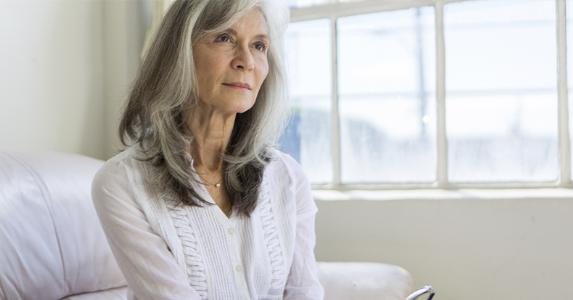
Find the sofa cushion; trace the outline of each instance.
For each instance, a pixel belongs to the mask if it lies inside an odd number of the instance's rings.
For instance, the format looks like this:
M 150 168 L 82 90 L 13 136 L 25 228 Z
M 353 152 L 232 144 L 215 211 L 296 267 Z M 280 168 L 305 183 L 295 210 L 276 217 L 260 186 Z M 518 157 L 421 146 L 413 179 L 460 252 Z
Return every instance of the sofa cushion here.
M 2 248 L 0 259 L 0 287 L 6 299 L 58 299 L 67 295 L 112 288 L 125 285 L 125 281 L 112 255 L 100 225 L 90 197 L 91 179 L 101 165 L 101 161 L 78 155 L 53 153 L 33 154 L 5 154 L 0 154 L 0 227 L 0 244 Z
M 48 192 L 44 186 L 38 184 L 39 180 L 36 174 L 26 165 L 12 156 L 0 153 L 0 245 L 2 245 L 2 254 L 0 258 L 0 285 L 3 295 L 7 299 L 31 299 L 35 296 L 42 295 L 47 299 L 55 299 L 61 296 L 61 291 L 65 289 L 65 282 L 63 274 L 63 264 L 59 248 L 59 244 L 49 205 L 45 200 Z

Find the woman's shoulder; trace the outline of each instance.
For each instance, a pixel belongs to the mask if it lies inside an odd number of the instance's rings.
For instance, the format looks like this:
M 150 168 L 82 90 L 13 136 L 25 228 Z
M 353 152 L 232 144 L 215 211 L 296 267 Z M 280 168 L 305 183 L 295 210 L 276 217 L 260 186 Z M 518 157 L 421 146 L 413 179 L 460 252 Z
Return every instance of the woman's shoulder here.
M 284 173 L 280 175 L 286 175 L 293 181 L 306 180 L 306 176 L 300 163 L 289 154 L 275 148 L 269 148 L 269 152 L 271 157 L 271 161 L 272 169 L 275 172 Z
M 139 151 L 134 145 L 131 145 L 114 155 L 105 162 L 95 175 L 94 182 L 99 182 L 103 183 L 111 181 L 117 181 L 124 182 L 131 178 L 130 173 L 139 172 L 142 163 L 140 159 L 138 159 Z
M 290 155 L 279 150 L 275 149 L 272 152 L 274 166 L 272 169 L 275 176 L 272 182 L 276 185 L 280 187 L 286 188 L 292 192 L 286 194 L 294 196 L 282 198 L 294 205 L 297 214 L 308 212 L 316 212 L 317 208 L 311 193 L 311 185 L 302 167 L 297 160 Z
M 269 154 L 271 161 L 277 161 L 289 167 L 295 167 L 299 166 L 298 162 L 289 154 L 278 149 L 274 147 L 268 147 L 267 150 Z

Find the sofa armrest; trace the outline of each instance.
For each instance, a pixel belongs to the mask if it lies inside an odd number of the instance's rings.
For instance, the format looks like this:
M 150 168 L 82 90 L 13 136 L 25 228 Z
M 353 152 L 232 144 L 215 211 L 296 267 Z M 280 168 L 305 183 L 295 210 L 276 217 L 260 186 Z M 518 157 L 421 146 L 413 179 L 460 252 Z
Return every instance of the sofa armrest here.
M 413 280 L 409 272 L 398 266 L 380 263 L 366 262 L 318 262 L 320 280 L 325 290 L 325 300 L 350 300 L 354 299 L 367 300 L 371 299 L 398 300 L 404 300 L 413 290 Z

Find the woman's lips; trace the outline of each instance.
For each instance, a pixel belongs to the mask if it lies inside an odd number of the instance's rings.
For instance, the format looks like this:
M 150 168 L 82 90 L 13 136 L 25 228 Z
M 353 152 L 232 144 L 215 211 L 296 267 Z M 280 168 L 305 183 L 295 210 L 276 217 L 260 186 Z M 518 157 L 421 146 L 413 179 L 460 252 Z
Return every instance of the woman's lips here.
M 223 85 L 230 87 L 242 89 L 247 90 L 251 90 L 250 86 L 248 84 L 244 83 L 223 83 Z

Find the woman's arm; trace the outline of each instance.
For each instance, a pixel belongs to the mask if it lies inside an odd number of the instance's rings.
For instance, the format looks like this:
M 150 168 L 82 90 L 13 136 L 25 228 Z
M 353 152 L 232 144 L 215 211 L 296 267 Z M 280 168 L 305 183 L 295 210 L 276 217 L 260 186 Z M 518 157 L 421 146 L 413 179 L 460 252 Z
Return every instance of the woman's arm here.
M 162 238 L 153 231 L 141 209 L 135 201 L 127 175 L 127 171 L 120 162 L 110 161 L 97 173 L 92 184 L 92 198 L 103 229 L 116 260 L 130 288 L 137 299 L 200 299 L 199 295 L 192 288 L 188 282 L 187 276 L 179 266 Z
M 324 297 L 324 290 L 319 281 L 318 270 L 314 253 L 315 243 L 315 216 L 318 210 L 311 193 L 311 187 L 299 164 L 290 157 L 289 157 L 294 183 L 294 194 L 297 206 L 296 236 L 293 261 L 291 267 L 287 280 L 284 296 L 284 300 L 322 300 Z

